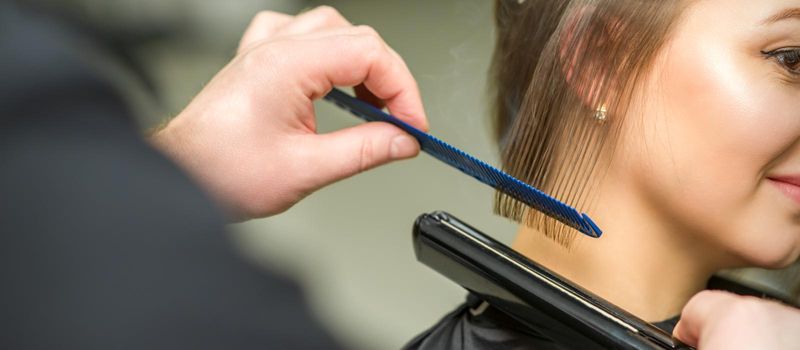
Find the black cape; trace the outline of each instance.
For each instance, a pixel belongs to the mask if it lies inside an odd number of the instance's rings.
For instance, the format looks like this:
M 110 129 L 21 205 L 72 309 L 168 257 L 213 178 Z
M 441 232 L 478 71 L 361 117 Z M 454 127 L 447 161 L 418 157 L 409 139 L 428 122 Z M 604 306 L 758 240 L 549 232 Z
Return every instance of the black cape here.
M 574 331 L 566 327 L 542 321 L 534 327 L 528 327 L 510 317 L 486 303 L 475 295 L 469 294 L 466 302 L 440 320 L 438 323 L 409 342 L 404 348 L 408 350 L 485 349 L 531 349 L 538 350 L 591 349 L 597 346 L 581 342 L 584 337 L 569 337 Z M 677 317 L 653 324 L 670 334 L 679 318 Z M 553 339 L 553 334 L 558 334 L 559 342 Z
M 537 350 L 596 349 L 597 345 L 586 342 L 586 338 L 579 335 L 575 330 L 558 324 L 554 324 L 545 318 L 534 327 L 529 327 L 510 317 L 473 294 L 469 294 L 465 303 L 444 317 L 435 325 L 410 341 L 403 349 L 411 350 L 486 349 L 530 349 Z M 705 288 L 713 290 L 722 290 L 741 295 L 745 295 L 780 301 L 798 307 L 795 304 L 741 283 L 717 276 L 711 276 Z M 652 324 L 670 334 L 679 320 L 679 315 L 663 321 Z

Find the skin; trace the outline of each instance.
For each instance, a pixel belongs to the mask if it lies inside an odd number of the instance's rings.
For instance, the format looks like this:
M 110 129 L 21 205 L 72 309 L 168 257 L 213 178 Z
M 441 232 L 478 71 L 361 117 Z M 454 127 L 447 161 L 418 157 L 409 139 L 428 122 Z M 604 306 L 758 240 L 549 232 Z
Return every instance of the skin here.
M 790 18 L 767 24 L 763 21 L 788 8 L 800 7 L 800 0 L 702 0 L 690 1 L 633 100 L 616 155 L 599 189 L 597 206 L 589 212 L 605 233 L 598 241 L 580 236 L 569 251 L 529 228 L 523 226 L 513 246 L 519 251 L 601 296 L 647 320 L 658 321 L 675 316 L 694 294 L 703 289 L 708 278 L 719 269 L 746 266 L 783 267 L 800 257 L 800 204 L 786 196 L 769 177 L 800 174 L 800 75 L 791 74 L 786 67 L 761 52 L 800 46 L 800 18 Z
M 754 349 L 796 349 L 800 341 L 800 310 L 784 306 L 775 302 L 762 300 L 752 297 L 745 297 L 719 291 L 703 291 L 691 299 L 682 312 L 682 317 L 675 329 L 673 335 L 684 343 L 701 350 Z

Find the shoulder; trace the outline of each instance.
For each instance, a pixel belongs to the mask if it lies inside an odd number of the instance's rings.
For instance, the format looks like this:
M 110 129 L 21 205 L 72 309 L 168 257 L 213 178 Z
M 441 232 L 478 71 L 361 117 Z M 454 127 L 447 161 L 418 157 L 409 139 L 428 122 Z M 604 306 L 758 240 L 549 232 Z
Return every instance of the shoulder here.
M 24 114 L 41 114 L 41 109 L 52 108 L 51 104 L 41 104 L 46 100 L 52 101 L 99 100 L 112 101 L 125 108 L 123 100 L 109 80 L 101 75 L 97 68 L 92 65 L 92 57 L 101 50 L 90 37 L 69 25 L 34 9 L 17 5 L 15 1 L 0 1 L 0 52 L 4 52 L 0 59 L 0 74 L 3 78 L 0 88 L 2 119 L 7 121 Z M 127 117 L 127 113 L 117 113 L 117 117 Z

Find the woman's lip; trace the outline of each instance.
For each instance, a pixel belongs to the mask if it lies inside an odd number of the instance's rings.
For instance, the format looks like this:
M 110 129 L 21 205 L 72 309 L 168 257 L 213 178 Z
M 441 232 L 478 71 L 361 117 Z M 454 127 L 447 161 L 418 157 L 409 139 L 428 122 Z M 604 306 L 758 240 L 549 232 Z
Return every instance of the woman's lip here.
M 789 177 L 768 177 L 767 179 L 781 191 L 785 195 L 800 205 L 800 177 L 796 176 L 791 176 Z
M 800 175 L 785 175 L 781 176 L 772 176 L 766 177 L 769 179 L 775 181 L 782 182 L 790 184 L 797 186 L 800 186 Z

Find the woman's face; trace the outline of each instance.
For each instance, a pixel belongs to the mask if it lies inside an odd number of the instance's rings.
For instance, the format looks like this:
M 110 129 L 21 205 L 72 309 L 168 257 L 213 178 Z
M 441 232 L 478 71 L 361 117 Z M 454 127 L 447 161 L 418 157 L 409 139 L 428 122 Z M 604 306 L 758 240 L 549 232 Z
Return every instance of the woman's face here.
M 676 24 L 639 96 L 634 100 L 628 120 L 642 118 L 640 123 L 629 123 L 630 130 L 644 137 L 625 137 L 622 146 L 627 157 L 621 164 L 637 190 L 648 199 L 665 218 L 685 232 L 721 248 L 739 264 L 778 267 L 794 262 L 800 253 L 800 0 L 699 0 L 691 2 Z

